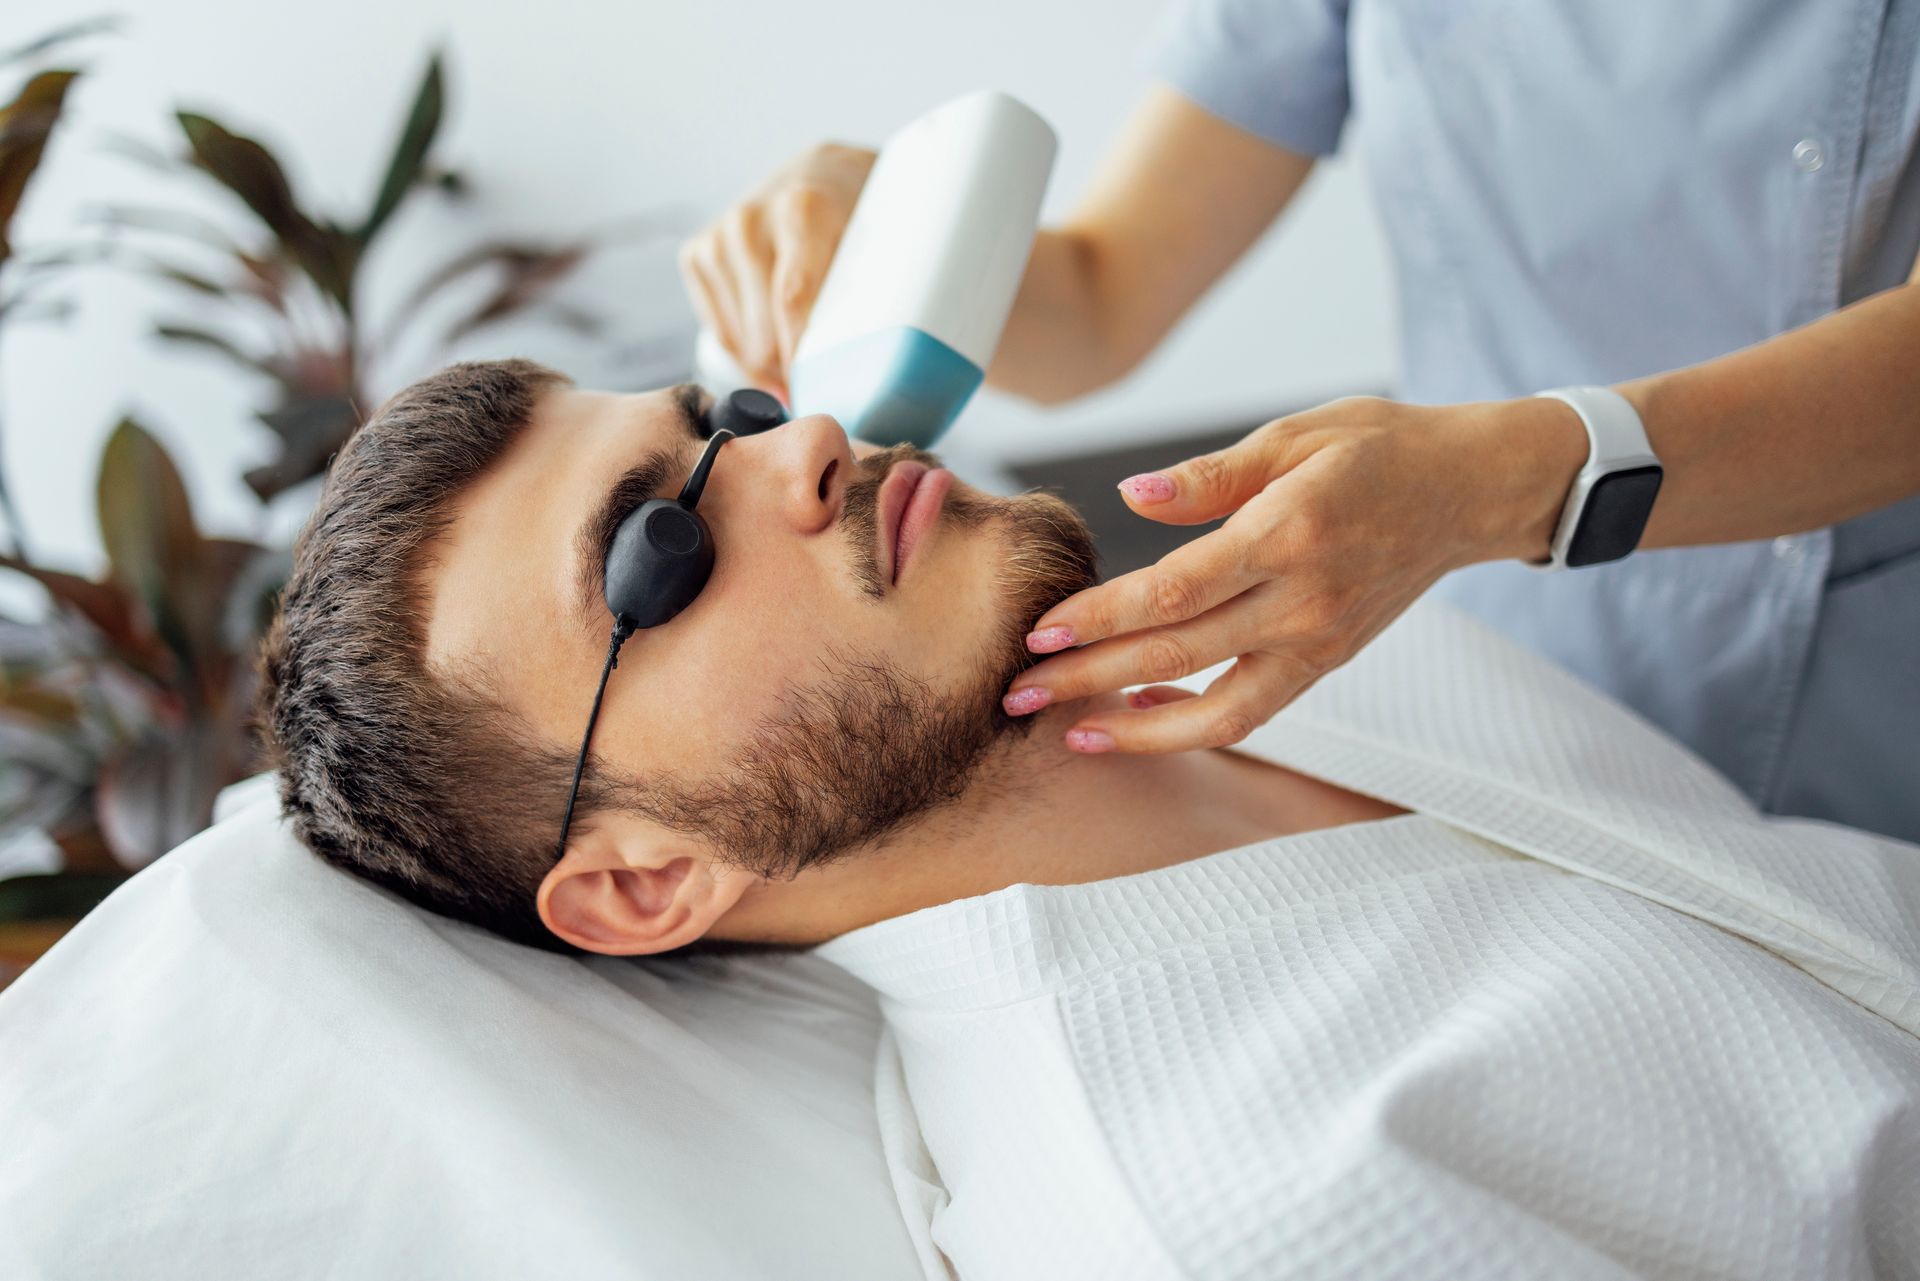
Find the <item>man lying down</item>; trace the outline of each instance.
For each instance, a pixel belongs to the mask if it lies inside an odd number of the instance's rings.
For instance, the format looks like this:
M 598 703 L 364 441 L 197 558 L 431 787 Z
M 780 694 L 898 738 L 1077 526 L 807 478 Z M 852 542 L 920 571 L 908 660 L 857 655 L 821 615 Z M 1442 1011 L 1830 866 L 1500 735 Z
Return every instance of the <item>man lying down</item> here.
M 998 697 L 1029 659 L 1020 638 L 1043 609 L 1094 580 L 1086 528 L 1056 497 L 949 491 L 933 520 L 899 517 L 927 455 L 856 444 L 818 415 L 724 442 L 698 501 L 718 554 L 706 587 L 668 623 L 633 635 L 610 682 L 563 854 L 554 845 L 611 623 L 599 578 L 614 529 L 642 501 L 677 492 L 702 451 L 712 399 L 692 387 L 631 396 L 584 392 L 535 364 L 455 365 L 396 396 L 341 454 L 303 540 L 265 660 L 264 714 L 297 832 L 322 857 L 431 909 L 539 947 L 639 956 L 716 943 L 814 947 L 879 990 L 886 1020 L 877 1091 L 896 1192 L 929 1275 L 968 1278 L 1386 1276 L 1920 1276 L 1920 848 L 1813 822 L 1758 819 L 1732 789 L 1641 721 L 1456 616 L 1418 612 L 1238 748 L 1156 757 L 1068 752 L 1051 717 L 1007 718 Z

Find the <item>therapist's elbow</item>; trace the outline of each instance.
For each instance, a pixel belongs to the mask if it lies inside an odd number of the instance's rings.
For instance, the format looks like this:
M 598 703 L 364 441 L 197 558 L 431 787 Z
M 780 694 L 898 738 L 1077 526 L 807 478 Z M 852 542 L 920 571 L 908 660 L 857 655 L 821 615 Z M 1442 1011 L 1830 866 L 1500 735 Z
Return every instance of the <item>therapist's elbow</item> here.
M 1105 389 L 1124 380 L 1150 355 L 1156 344 L 1149 342 L 1130 343 L 1119 341 L 1112 332 L 1101 332 L 1084 359 L 1069 369 L 1053 371 L 1034 380 L 1030 390 L 1016 393 L 1039 405 L 1049 407 L 1061 405 Z
M 986 382 L 996 390 L 1038 406 L 1050 408 L 1066 404 L 1104 388 L 1124 376 L 1128 369 L 1075 369 L 1068 377 L 1057 371 L 1034 374 L 1023 371 L 1019 375 L 998 376 L 990 369 Z

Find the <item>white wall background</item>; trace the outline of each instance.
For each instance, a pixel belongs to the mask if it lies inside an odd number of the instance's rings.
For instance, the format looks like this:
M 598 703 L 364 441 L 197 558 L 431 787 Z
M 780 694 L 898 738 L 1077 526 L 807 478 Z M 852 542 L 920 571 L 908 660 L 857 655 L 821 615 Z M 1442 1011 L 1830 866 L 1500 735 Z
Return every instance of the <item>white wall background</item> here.
M 89 40 L 77 58 L 88 71 L 15 232 L 22 247 L 75 238 L 82 210 L 105 202 L 183 205 L 228 214 L 189 183 L 156 179 L 100 146 L 115 131 L 176 147 L 171 111 L 198 108 L 276 148 L 303 195 L 346 216 L 365 209 L 432 45 L 449 56 L 451 112 L 437 156 L 469 177 L 476 198 L 463 208 L 425 200 L 402 218 L 374 264 L 373 310 L 429 262 L 485 234 L 563 235 L 647 211 L 668 212 L 682 230 L 692 230 L 802 147 L 823 137 L 873 143 L 914 114 L 964 90 L 997 86 L 1028 101 L 1054 124 L 1062 143 L 1046 211 L 1054 219 L 1069 210 L 1148 78 L 1148 49 L 1163 0 L 705 0 L 551 0 L 531 6 L 492 0 L 132 0 L 45 0 L 0 8 L 0 48 L 19 44 L 55 24 L 107 10 L 125 16 L 122 34 Z M 1192 315 L 1146 368 L 1122 385 L 1065 409 L 1043 411 L 987 395 L 948 439 L 948 452 L 978 459 L 1048 456 L 1215 427 L 1335 395 L 1392 386 L 1394 369 L 1385 250 L 1355 171 L 1327 164 L 1280 225 Z M 6 468 L 41 558 L 91 570 L 100 559 L 92 512 L 93 469 L 101 439 L 129 411 L 160 433 L 181 461 L 203 524 L 228 533 L 261 533 L 265 519 L 238 474 L 267 453 L 267 434 L 248 415 L 260 393 L 217 360 L 161 345 L 149 336 L 155 318 L 194 314 L 176 295 L 104 270 L 75 279 L 79 313 L 64 326 L 17 328 L 0 341 L 0 407 Z M 570 295 L 617 319 L 628 337 L 691 336 L 692 315 L 673 270 L 674 235 L 598 260 Z M 558 363 L 587 383 L 624 389 L 658 384 L 660 368 L 638 345 L 595 360 L 560 332 L 527 325 L 461 346 L 459 356 L 526 354 Z M 438 357 L 423 352 L 396 380 L 426 372 Z

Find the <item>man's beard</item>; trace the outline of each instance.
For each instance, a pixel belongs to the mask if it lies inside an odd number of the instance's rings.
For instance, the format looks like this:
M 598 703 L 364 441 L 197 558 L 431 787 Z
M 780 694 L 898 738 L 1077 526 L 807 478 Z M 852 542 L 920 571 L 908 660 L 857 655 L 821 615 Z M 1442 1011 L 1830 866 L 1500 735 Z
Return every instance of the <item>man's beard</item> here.
M 1050 494 L 1030 493 L 1011 498 L 982 498 L 949 493 L 939 518 L 948 529 L 987 529 L 1001 542 L 994 592 L 997 620 L 977 662 L 956 690 L 936 688 L 885 656 L 838 649 L 821 657 L 824 679 L 795 691 L 759 723 L 744 750 L 726 769 L 697 783 L 654 776 L 624 801 L 664 826 L 702 838 L 727 860 L 768 878 L 784 878 L 870 846 L 966 795 L 997 745 L 1030 734 L 1035 718 L 1009 718 L 999 700 L 1011 680 L 1034 661 L 1023 640 L 1033 623 L 1055 603 L 1097 582 L 1096 556 L 1088 527 L 1071 505 Z M 856 573 L 871 596 L 885 594 L 876 557 L 878 487 L 888 468 L 906 458 L 937 465 L 935 457 L 902 445 L 861 460 L 861 476 L 848 483 L 842 521 Z

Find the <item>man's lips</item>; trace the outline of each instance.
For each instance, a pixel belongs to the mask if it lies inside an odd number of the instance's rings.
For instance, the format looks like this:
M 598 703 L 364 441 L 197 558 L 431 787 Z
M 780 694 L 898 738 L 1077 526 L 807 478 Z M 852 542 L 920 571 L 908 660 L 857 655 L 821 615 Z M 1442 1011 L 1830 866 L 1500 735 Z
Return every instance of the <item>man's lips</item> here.
M 885 572 L 890 583 L 898 582 L 902 567 L 931 530 L 954 479 L 952 473 L 942 468 L 930 468 L 919 462 L 907 460 L 895 464 L 882 482 L 877 498 L 880 538 L 884 555 Z

